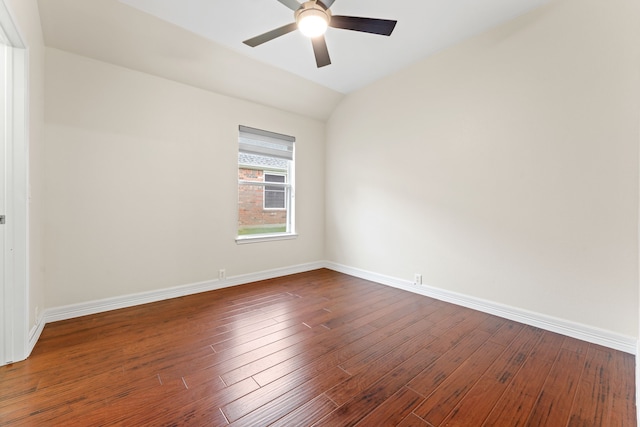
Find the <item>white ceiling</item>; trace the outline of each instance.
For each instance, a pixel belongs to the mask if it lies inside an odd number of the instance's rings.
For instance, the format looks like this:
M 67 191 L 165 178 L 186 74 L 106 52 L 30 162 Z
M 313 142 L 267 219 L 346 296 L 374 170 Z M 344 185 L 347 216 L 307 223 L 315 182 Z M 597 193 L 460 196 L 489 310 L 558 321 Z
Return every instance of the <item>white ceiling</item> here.
M 389 37 L 330 28 L 326 36 L 332 64 L 320 69 L 316 68 L 312 47 L 309 41 L 295 31 L 253 49 L 244 45 L 242 41 L 293 21 L 293 12 L 275 0 L 38 0 L 44 39 L 47 46 L 225 95 L 273 107 L 322 121 L 327 120 L 346 94 L 405 67 L 449 46 L 552 0 L 336 0 L 331 9 L 336 14 L 399 20 L 394 33 Z
M 466 38 L 472 36 L 548 2 L 548 0 L 397 0 L 380 1 L 362 0 L 336 0 L 331 9 L 333 14 L 390 19 L 399 21 L 393 34 L 388 37 L 330 28 L 325 36 L 333 64 L 317 69 L 310 41 L 296 31 L 254 48 L 244 45 L 242 41 L 294 21 L 293 12 L 276 0 L 119 0 L 125 3 L 227 47 L 239 53 L 288 71 L 342 93 L 349 93 Z

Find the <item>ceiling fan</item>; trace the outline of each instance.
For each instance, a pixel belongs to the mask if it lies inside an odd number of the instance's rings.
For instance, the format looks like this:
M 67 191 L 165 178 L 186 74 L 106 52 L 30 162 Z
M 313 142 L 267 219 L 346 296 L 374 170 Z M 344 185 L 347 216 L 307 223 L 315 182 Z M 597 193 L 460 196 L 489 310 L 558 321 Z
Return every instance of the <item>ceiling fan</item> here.
M 331 62 L 324 36 L 325 30 L 329 27 L 375 34 L 390 36 L 394 29 L 397 21 L 392 20 L 347 16 L 333 15 L 329 9 L 336 0 L 310 0 L 301 4 L 296 0 L 277 0 L 282 4 L 294 11 L 295 22 L 291 23 L 242 42 L 252 48 L 298 29 L 311 39 L 318 69 L 332 63 Z

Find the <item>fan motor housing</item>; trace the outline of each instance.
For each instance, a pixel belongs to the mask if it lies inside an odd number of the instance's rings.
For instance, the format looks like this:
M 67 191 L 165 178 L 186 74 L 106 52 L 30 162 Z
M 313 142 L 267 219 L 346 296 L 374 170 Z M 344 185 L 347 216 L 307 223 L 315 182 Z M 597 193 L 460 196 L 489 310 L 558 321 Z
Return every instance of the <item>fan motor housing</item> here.
M 325 20 L 328 26 L 331 19 L 331 13 L 329 9 L 326 9 L 321 6 L 315 1 L 308 1 L 303 3 L 302 3 L 300 8 L 294 12 L 294 16 L 297 23 L 299 24 L 302 19 L 308 16 L 317 16 Z

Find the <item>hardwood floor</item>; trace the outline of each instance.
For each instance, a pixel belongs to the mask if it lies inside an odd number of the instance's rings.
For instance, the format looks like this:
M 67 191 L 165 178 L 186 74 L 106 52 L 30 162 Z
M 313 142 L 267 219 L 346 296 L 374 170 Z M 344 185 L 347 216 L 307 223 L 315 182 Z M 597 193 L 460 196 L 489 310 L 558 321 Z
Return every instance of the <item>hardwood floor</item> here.
M 47 325 L 29 360 L 0 368 L 0 425 L 52 426 L 145 425 L 162 426 L 192 425 L 223 426 L 354 426 L 635 426 L 634 356 L 417 295 L 326 270 L 317 271 L 65 321 Z

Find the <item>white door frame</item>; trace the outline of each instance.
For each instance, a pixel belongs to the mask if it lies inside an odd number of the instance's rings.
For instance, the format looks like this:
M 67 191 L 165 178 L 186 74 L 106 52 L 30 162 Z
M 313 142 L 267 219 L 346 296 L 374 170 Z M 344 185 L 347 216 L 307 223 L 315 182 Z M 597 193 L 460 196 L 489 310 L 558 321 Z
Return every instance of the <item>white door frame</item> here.
M 28 158 L 27 111 L 28 59 L 27 50 L 13 18 L 4 0 L 0 0 L 0 40 L 8 46 L 6 56 L 7 65 L 6 70 L 7 78 L 1 83 L 5 89 L 0 101 L 5 103 L 5 132 L 0 137 L 0 147 L 5 153 L 5 163 L 0 172 L 5 174 L 5 212 L 0 213 L 6 215 L 6 224 L 0 226 L 4 227 L 4 254 L 4 270 L 0 277 L 0 325 L 2 329 L 0 347 L 0 365 L 24 360 L 30 354 L 29 335 L 28 218 Z

